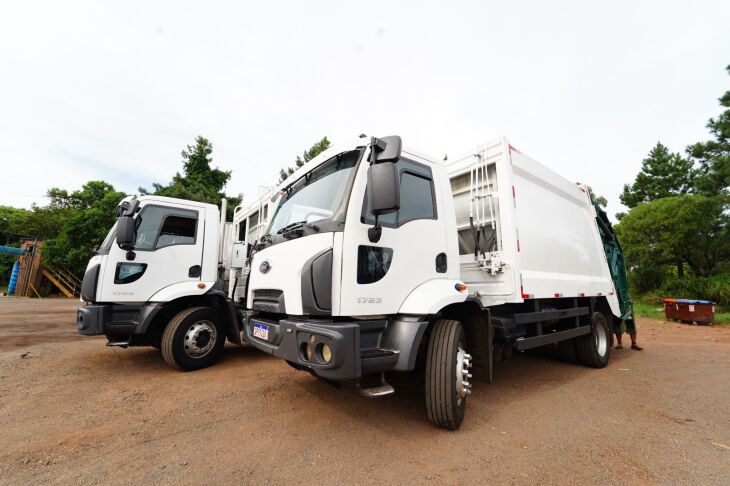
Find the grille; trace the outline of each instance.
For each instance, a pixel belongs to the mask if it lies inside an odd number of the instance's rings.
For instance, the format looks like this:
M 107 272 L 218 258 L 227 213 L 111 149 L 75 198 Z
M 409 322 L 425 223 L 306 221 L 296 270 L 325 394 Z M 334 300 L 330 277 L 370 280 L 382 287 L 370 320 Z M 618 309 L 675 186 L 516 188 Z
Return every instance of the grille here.
M 272 299 L 276 300 L 282 295 L 283 291 L 276 289 L 257 289 L 253 291 L 254 299 L 259 298 L 268 299 Z

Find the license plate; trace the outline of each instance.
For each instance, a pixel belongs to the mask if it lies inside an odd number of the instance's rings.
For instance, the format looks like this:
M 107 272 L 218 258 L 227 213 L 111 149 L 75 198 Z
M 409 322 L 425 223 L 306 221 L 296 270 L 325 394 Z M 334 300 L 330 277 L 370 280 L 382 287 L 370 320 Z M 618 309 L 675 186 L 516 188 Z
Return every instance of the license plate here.
M 269 326 L 262 324 L 258 323 L 254 323 L 253 333 L 254 337 L 260 338 L 261 339 L 268 340 L 269 328 Z

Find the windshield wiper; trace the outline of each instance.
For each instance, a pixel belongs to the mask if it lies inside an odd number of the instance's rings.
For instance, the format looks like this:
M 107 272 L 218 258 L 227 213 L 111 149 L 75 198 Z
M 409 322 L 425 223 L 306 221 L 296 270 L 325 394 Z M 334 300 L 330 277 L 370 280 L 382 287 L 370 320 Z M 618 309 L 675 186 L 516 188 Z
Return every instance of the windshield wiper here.
M 304 227 L 308 227 L 312 229 L 317 232 L 321 229 L 316 225 L 309 223 L 306 221 L 298 221 L 300 222 L 295 222 L 288 225 L 278 230 L 276 234 L 283 234 L 291 231 L 297 229 Z
M 305 221 L 298 221 L 290 224 L 284 227 L 277 231 L 277 234 L 281 234 L 283 237 L 288 239 L 293 238 L 297 238 L 303 236 L 303 228 L 308 227 L 312 229 L 316 232 L 320 230 L 319 226 L 309 223 Z

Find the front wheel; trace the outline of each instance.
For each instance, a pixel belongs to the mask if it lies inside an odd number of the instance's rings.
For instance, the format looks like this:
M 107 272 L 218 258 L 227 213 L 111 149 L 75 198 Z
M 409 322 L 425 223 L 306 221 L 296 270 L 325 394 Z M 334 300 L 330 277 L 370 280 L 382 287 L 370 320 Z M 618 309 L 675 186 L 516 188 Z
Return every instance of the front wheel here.
M 601 312 L 594 312 L 591 317 L 592 321 L 592 332 L 588 334 L 576 338 L 576 352 L 579 362 L 584 365 L 596 368 L 603 368 L 608 364 L 611 348 L 611 334 L 606 317 Z
M 438 320 L 433 325 L 428 347 L 426 367 L 425 386 L 426 406 L 429 420 L 435 425 L 453 430 L 458 429 L 464 418 L 467 395 L 471 394 L 471 385 L 469 380 L 472 376 L 469 372 L 471 365 L 471 356 L 465 352 L 465 333 L 460 322 L 452 320 Z
M 206 307 L 193 307 L 182 311 L 175 315 L 165 329 L 161 343 L 162 354 L 165 361 L 171 366 L 183 371 L 190 371 L 200 369 L 211 365 L 218 359 L 225 343 L 225 335 L 219 323 L 219 316 L 213 309 Z

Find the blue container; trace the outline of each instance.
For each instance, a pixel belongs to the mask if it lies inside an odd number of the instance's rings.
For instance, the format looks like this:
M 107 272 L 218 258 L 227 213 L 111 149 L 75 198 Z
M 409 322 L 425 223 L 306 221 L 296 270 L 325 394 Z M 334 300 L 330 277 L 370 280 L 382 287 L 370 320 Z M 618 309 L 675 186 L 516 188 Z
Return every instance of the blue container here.
M 20 265 L 18 260 L 16 260 L 13 267 L 10 278 L 8 288 L 8 295 L 14 295 L 20 269 Z

